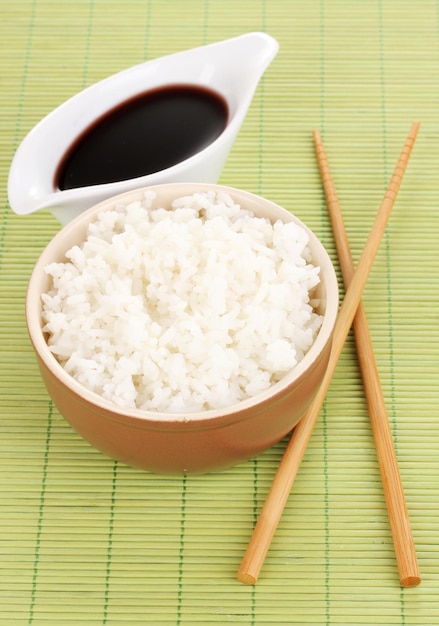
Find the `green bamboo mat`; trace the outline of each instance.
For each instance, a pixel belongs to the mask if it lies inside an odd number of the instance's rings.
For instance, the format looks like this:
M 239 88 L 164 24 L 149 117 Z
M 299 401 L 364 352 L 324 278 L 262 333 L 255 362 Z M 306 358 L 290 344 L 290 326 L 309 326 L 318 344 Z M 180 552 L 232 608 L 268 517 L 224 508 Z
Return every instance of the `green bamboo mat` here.
M 107 0 L 2 0 L 0 11 L 0 174 L 1 178 L 0 279 L 0 625 L 188 625 L 204 624 L 419 625 L 439 623 L 439 403 L 438 254 L 439 218 L 439 3 L 432 0 Z M 235 575 L 286 442 L 282 442 L 255 459 L 226 471 L 201 476 L 169 477 L 136 470 L 108 459 L 77 436 L 53 407 L 40 379 L 25 327 L 24 304 L 27 279 L 40 252 L 59 227 L 52 216 L 46 212 L 18 218 L 8 207 L 6 180 L 12 156 L 23 136 L 44 114 L 88 84 L 145 59 L 234 36 L 252 30 L 264 30 L 278 39 L 281 49 L 260 84 L 247 117 L 222 174 L 221 182 L 263 194 L 293 211 L 319 235 L 338 266 L 312 144 L 312 129 L 319 128 L 324 138 L 355 259 L 358 258 L 412 121 L 420 120 L 421 128 L 395 208 L 364 294 L 364 298 L 398 456 L 423 580 L 420 588 L 400 588 L 379 472 L 353 342 L 349 337 L 291 495 L 256 587 L 238 584 Z

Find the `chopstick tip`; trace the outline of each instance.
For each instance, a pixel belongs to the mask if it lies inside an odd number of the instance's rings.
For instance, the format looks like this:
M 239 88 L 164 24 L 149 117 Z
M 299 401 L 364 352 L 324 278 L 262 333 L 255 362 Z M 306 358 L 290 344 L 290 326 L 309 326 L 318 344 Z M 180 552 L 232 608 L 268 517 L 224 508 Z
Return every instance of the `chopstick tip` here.
M 400 582 L 403 587 L 408 588 L 417 586 L 421 583 L 421 579 L 419 575 L 410 575 L 412 576 L 407 576 L 403 578 L 401 578 Z
M 237 577 L 238 581 L 244 584 L 249 585 L 255 585 L 257 581 L 257 577 L 247 572 L 240 571 L 242 570 L 238 571 Z
M 420 122 L 418 121 L 414 121 L 412 125 L 412 133 L 417 134 L 418 131 L 420 127 Z

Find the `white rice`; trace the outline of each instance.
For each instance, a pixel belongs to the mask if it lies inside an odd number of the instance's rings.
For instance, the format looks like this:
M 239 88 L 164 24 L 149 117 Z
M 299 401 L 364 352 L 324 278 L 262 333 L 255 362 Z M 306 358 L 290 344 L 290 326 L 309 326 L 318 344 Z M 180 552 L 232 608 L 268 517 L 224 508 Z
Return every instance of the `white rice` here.
M 148 192 L 144 200 L 103 212 L 89 227 L 86 242 L 67 251 L 67 262 L 49 264 L 45 271 L 53 278 L 50 291 L 42 296 L 44 328 L 51 351 L 70 375 L 90 390 L 122 407 L 174 413 L 221 408 L 258 394 L 277 382 L 301 360 L 314 341 L 323 318 L 316 313 L 312 293 L 319 280 L 319 268 L 312 265 L 306 232 L 296 224 L 277 221 L 273 224 L 234 203 L 228 195 L 210 192 L 176 199 L 171 210 L 152 208 L 154 194 Z

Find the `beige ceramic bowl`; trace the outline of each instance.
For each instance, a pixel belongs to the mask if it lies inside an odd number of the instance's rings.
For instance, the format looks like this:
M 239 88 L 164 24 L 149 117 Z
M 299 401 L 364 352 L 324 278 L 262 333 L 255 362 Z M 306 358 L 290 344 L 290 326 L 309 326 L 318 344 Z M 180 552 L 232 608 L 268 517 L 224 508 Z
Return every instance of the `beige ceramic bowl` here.
M 267 200 L 247 192 L 217 185 L 184 183 L 176 183 L 149 187 L 157 192 L 157 204 L 167 206 L 174 198 L 200 190 L 219 189 L 227 191 L 240 205 L 253 211 L 258 216 L 297 222 L 309 232 L 313 263 L 321 268 L 317 295 L 320 299 L 324 320 L 316 340 L 301 362 L 279 382 L 266 391 L 252 398 L 224 409 L 174 415 L 134 410 L 123 410 L 89 391 L 67 374 L 49 350 L 42 330 L 41 295 L 49 289 L 49 280 L 43 268 L 52 261 L 62 262 L 68 249 L 84 240 L 88 223 L 101 211 L 114 207 L 115 199 L 109 199 L 86 211 L 63 228 L 45 248 L 34 269 L 28 287 L 26 309 L 28 329 L 42 377 L 50 395 L 60 412 L 73 428 L 87 441 L 105 454 L 130 465 L 161 473 L 205 472 L 229 467 L 261 453 L 285 436 L 298 422 L 313 398 L 322 380 L 328 360 L 333 329 L 337 314 L 339 301 L 336 275 L 329 256 L 314 234 L 301 222 L 286 210 Z M 142 198 L 144 188 L 117 196 L 118 201 L 127 202 Z

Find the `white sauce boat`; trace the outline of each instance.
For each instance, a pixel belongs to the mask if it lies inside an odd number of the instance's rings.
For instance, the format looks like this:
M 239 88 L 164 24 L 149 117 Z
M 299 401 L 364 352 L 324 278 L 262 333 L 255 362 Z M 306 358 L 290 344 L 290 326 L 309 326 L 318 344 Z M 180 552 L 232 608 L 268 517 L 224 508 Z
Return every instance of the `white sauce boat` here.
M 8 188 L 9 203 L 14 212 L 23 216 L 47 208 L 63 225 L 88 208 L 109 197 L 139 187 L 169 182 L 199 182 L 216 183 L 247 112 L 260 78 L 278 51 L 278 42 L 266 33 L 254 32 L 220 42 L 157 58 L 124 70 L 85 89 L 58 107 L 37 124 L 22 141 L 13 159 L 9 173 Z M 55 182 L 56 171 L 64 155 L 79 136 L 97 120 L 119 104 L 150 89 L 173 84 L 188 84 L 210 88 L 222 95 L 228 103 L 229 115 L 227 126 L 215 141 L 194 155 L 170 167 L 157 172 L 128 180 L 59 191 Z

